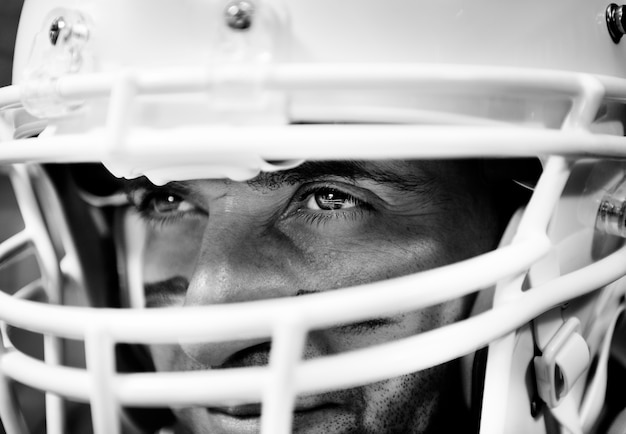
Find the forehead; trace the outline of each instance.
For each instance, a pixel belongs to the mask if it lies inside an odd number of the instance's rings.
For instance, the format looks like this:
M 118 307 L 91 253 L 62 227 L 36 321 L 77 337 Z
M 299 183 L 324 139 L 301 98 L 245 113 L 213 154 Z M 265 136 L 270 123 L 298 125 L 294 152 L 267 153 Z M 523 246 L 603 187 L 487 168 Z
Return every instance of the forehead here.
M 263 172 L 242 184 L 249 186 L 252 190 L 269 191 L 319 181 L 344 181 L 374 188 L 383 188 L 390 192 L 427 195 L 441 199 L 466 192 L 476 184 L 476 180 L 481 179 L 479 164 L 474 162 L 451 160 L 403 160 L 345 161 L 308 161 L 297 167 L 288 170 L 272 172 Z M 190 192 L 209 181 L 211 185 L 234 186 L 242 183 L 229 180 L 198 180 L 194 181 L 174 181 L 167 184 L 166 188 L 172 188 L 180 192 Z M 139 189 L 151 189 L 156 188 L 144 177 L 124 182 L 124 188 L 127 192 Z

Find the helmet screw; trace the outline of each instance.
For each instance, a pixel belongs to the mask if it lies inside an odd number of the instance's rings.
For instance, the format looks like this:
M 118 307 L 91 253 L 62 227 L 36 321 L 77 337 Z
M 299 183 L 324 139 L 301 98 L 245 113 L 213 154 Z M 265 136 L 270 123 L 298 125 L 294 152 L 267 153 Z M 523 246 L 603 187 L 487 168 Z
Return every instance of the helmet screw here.
M 61 42 L 76 47 L 82 46 L 89 39 L 89 31 L 87 27 L 80 18 L 72 20 L 69 20 L 62 16 L 54 18 L 49 29 L 49 39 L 52 45 L 55 46 Z
M 225 19 L 228 26 L 234 30 L 248 30 L 252 24 L 254 12 L 254 8 L 253 4 L 244 0 L 239 1 L 235 1 L 228 4 L 225 10 Z
M 540 414 L 542 407 L 542 405 L 540 401 L 539 402 L 537 398 L 533 398 L 530 404 L 530 412 L 532 417 L 535 418 Z
M 614 43 L 618 44 L 622 36 L 626 34 L 626 15 L 624 12 L 625 5 L 618 6 L 617 4 L 612 3 L 607 7 L 606 14 L 606 19 L 607 23 L 608 31 Z
M 49 34 L 49 38 L 52 45 L 57 45 L 60 34 L 67 25 L 66 21 L 65 21 L 64 17 L 57 17 L 52 23 L 50 27 Z

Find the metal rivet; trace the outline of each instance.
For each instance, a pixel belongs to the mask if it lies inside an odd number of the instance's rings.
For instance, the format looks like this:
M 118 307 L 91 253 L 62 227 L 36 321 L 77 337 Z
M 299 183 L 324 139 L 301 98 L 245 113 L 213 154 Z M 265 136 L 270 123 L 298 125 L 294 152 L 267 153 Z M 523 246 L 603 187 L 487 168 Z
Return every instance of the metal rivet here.
M 608 30 L 611 37 L 614 43 L 619 43 L 622 36 L 626 34 L 626 17 L 624 13 L 624 5 L 620 6 L 616 4 L 612 3 L 607 7 L 606 14 L 606 18 Z
M 252 25 L 254 13 L 254 7 L 249 1 L 236 1 L 227 5 L 225 12 L 225 17 L 227 25 L 232 29 L 237 30 L 248 30 Z
M 533 399 L 530 404 L 530 412 L 532 417 L 535 418 L 540 415 L 542 408 L 542 402 L 537 399 Z
M 79 47 L 87 41 L 89 37 L 89 29 L 81 19 L 75 17 L 69 20 L 62 16 L 59 16 L 53 20 L 50 26 L 49 33 L 49 39 L 52 45 L 57 46 L 61 41 L 73 47 Z
M 52 23 L 50 27 L 49 34 L 49 38 L 52 45 L 57 45 L 60 34 L 67 25 L 66 20 L 62 17 L 57 17 Z

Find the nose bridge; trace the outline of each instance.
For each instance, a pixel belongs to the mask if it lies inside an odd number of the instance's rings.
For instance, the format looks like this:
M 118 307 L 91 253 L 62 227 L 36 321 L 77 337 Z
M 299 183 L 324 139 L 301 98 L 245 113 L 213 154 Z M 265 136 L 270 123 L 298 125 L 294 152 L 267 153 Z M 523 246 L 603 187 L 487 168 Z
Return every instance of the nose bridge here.
M 289 296 L 294 283 L 291 278 L 292 274 L 290 269 L 291 263 L 279 234 L 243 225 L 209 224 L 205 231 L 198 259 L 187 294 L 186 305 L 201 305 L 231 303 Z
M 292 276 L 290 261 L 285 252 L 285 244 L 280 234 L 265 231 L 261 228 L 255 228 L 249 224 L 236 224 L 217 221 L 208 224 L 205 230 L 197 263 L 187 291 L 184 305 L 191 306 L 211 305 L 242 302 L 295 295 L 297 288 Z M 190 358 L 207 367 L 216 367 L 228 362 L 235 355 L 244 349 L 257 348 L 259 352 L 268 350 L 268 338 L 246 339 L 241 340 L 212 342 L 196 344 L 182 344 L 182 349 Z M 261 360 L 265 356 L 259 356 L 255 360 Z

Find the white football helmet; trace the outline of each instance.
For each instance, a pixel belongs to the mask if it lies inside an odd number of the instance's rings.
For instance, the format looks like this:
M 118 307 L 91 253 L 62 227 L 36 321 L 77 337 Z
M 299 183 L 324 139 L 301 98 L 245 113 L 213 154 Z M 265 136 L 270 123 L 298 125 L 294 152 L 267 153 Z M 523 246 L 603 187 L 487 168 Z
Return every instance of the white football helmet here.
M 9 274 L 22 262 L 35 259 L 39 271 L 32 280 L 0 293 L 0 417 L 8 433 L 26 433 L 30 413 L 15 383 L 44 392 L 48 433 L 66 433 L 66 402 L 88 402 L 96 434 L 121 433 L 126 408 L 159 408 L 263 402 L 262 433 L 290 433 L 292 408 L 297 394 L 344 389 L 421 370 L 461 357 L 469 368 L 465 386 L 471 406 L 480 410 L 480 433 L 624 432 L 626 415 L 609 390 L 626 366 L 626 338 L 620 328 L 626 290 L 626 143 L 624 137 L 626 89 L 626 19 L 621 6 L 598 0 L 461 1 L 367 0 L 26 0 L 18 29 L 12 85 L 0 90 L 0 164 L 11 181 L 24 227 L 0 245 L 0 266 Z M 512 219 L 498 249 L 471 259 L 412 275 L 311 296 L 189 308 L 144 309 L 141 273 L 142 247 L 114 209 L 124 201 L 85 165 L 82 176 L 92 186 L 70 196 L 58 169 L 74 163 L 102 163 L 116 178 L 146 177 L 156 184 L 200 178 L 250 179 L 261 172 L 293 168 L 305 160 L 446 159 L 456 158 L 531 159 L 541 161 L 542 175 L 529 186 L 533 196 Z M 301 360 L 299 351 L 308 331 L 397 312 L 415 310 L 478 292 L 475 310 L 466 320 L 394 342 L 313 360 Z M 268 338 L 273 341 L 268 367 L 185 372 L 124 372 L 115 354 L 120 344 L 147 344 Z M 44 356 L 38 359 L 14 338 L 20 329 L 43 337 Z M 66 348 L 70 344 L 84 348 L 85 363 L 73 362 Z M 116 252 L 100 253 L 101 238 L 114 239 Z M 107 269 L 107 278 L 95 278 L 96 268 Z M 526 182 L 533 177 L 515 173 L 516 181 Z

